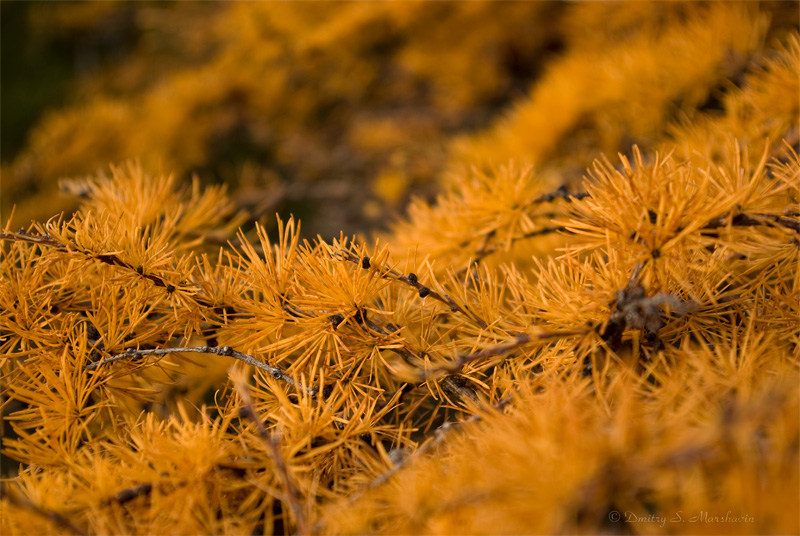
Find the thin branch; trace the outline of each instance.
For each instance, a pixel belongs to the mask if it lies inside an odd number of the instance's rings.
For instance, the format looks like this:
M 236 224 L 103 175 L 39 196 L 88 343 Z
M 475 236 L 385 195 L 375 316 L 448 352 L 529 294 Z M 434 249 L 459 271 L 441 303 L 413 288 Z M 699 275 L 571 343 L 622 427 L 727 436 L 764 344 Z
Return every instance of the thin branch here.
M 138 485 L 126 488 L 116 493 L 111 497 L 103 501 L 102 505 L 106 506 L 113 503 L 123 505 L 140 497 L 148 497 L 152 495 L 153 490 L 157 488 L 160 484 L 151 482 L 146 482 Z M 241 476 L 247 471 L 231 463 L 221 462 L 214 465 L 215 469 L 231 471 L 235 474 Z M 187 481 L 177 481 L 182 485 L 186 485 Z M 167 473 L 162 473 L 163 477 Z M 173 485 L 176 481 L 171 481 Z
M 457 272 L 457 276 L 462 276 L 471 268 L 475 266 L 487 257 L 499 250 L 501 246 L 497 245 L 487 246 L 488 239 L 487 239 L 472 259 L 471 265 Z M 510 243 L 512 244 L 518 241 L 530 238 L 561 232 L 567 231 L 567 228 L 562 226 L 551 226 L 542 228 L 519 235 L 511 238 Z M 488 233 L 486 236 L 490 236 Z
M 408 365 L 417 366 L 424 360 L 419 356 L 413 350 L 403 343 L 400 343 L 400 346 L 388 348 L 400 356 Z M 385 336 L 390 335 L 390 331 L 383 327 L 368 319 L 364 319 L 364 325 L 371 330 Z M 392 325 L 392 326 L 396 332 L 399 328 L 396 326 Z
M 83 370 L 94 370 L 100 366 L 120 360 L 138 358 L 148 355 L 163 356 L 175 353 L 200 353 L 231 357 L 268 372 L 274 379 L 285 382 L 295 388 L 298 387 L 294 379 L 279 368 L 263 363 L 252 356 L 235 350 L 229 346 L 200 346 L 196 347 L 182 347 L 141 350 L 129 348 L 124 352 L 102 360 L 85 365 Z M 304 388 L 302 389 L 314 399 L 316 399 L 316 391 L 312 388 Z
M 485 255 L 487 250 L 489 247 L 490 240 L 496 235 L 496 230 L 492 230 L 486 233 L 483 237 L 476 253 L 477 257 L 481 257 Z M 469 245 L 469 241 L 460 244 L 461 248 L 465 248 Z
M 486 322 L 475 314 L 462 307 L 457 303 L 447 294 L 442 295 L 419 282 L 416 274 L 412 273 L 405 275 L 400 274 L 392 269 L 385 269 L 379 271 L 380 276 L 387 279 L 393 279 L 401 282 L 417 290 L 421 298 L 430 297 L 448 306 L 452 312 L 458 312 L 477 323 L 481 329 L 485 329 L 489 326 Z M 358 256 L 347 250 L 342 249 L 340 253 L 344 259 L 361 266 L 368 270 L 371 266 L 369 257 L 358 258 Z
M 576 199 L 580 200 L 591 195 L 587 192 L 583 192 L 569 193 L 565 185 L 563 185 L 554 191 L 543 195 L 539 197 L 529 204 L 531 205 L 555 201 L 553 200 L 560 199 L 569 203 Z
M 543 340 L 582 335 L 588 332 L 588 328 L 579 328 L 577 329 L 548 332 L 544 331 L 535 335 L 524 333 L 517 334 L 513 340 L 507 343 L 490 347 L 468 354 L 459 356 L 454 360 L 445 364 L 435 367 L 426 372 L 423 381 L 436 377 L 443 373 L 450 374 L 459 371 L 465 364 L 482 359 L 490 357 L 502 356 L 522 346 L 537 340 Z
M 738 214 L 733 216 L 727 215 L 715 218 L 699 229 L 707 230 L 725 227 L 729 224 L 734 227 L 768 226 L 788 228 L 800 234 L 800 221 L 787 217 L 771 214 Z M 510 238 L 511 243 L 544 235 L 561 232 L 572 233 L 566 226 L 553 226 L 539 229 Z M 499 246 L 488 247 L 488 240 L 494 235 L 494 231 L 486 234 L 482 243 L 474 256 L 471 267 L 498 250 Z M 574 199 L 582 199 L 590 195 L 588 193 L 582 192 L 563 199 L 570 201 Z M 459 276 L 465 274 L 470 266 L 457 272 Z M 555 194 L 546 194 L 558 198 Z M 651 221 L 653 221 L 654 215 L 651 215 Z M 679 227 L 677 233 L 683 230 Z
M 560 226 L 553 226 L 551 227 L 546 227 L 525 233 L 519 236 L 511 239 L 514 241 L 530 238 L 560 232 L 567 231 L 566 227 Z M 498 248 L 496 247 L 492 249 L 486 254 L 488 254 L 493 252 Z
M 389 469 L 368 483 L 360 490 L 348 498 L 348 504 L 352 503 L 369 491 L 383 485 L 391 479 L 395 474 L 408 465 L 414 459 L 419 458 L 432 451 L 445 440 L 450 433 L 460 430 L 466 425 L 480 421 L 482 418 L 480 414 L 475 414 L 464 420 L 459 422 L 446 422 L 435 430 L 433 439 L 425 444 L 412 454 L 402 458 Z M 501 410 L 512 401 L 512 396 L 509 394 L 493 405 L 492 408 L 496 410 Z
M 745 227 L 765 225 L 775 227 L 782 227 L 790 229 L 800 233 L 800 221 L 773 214 L 756 214 L 752 215 L 742 214 L 738 214 L 732 217 L 728 215 L 716 218 L 708 222 L 702 229 L 715 229 L 725 227 L 729 224 L 735 227 Z
M 71 521 L 63 515 L 52 510 L 46 509 L 34 503 L 28 499 L 20 496 L 13 492 L 2 482 L 0 482 L 0 495 L 4 498 L 12 505 L 28 511 L 38 516 L 48 520 L 57 526 L 62 528 L 77 536 L 85 536 L 87 533 L 79 528 Z
M 27 233 L 24 229 L 21 229 L 17 232 L 0 232 L 0 240 L 12 240 L 40 244 L 51 247 L 62 248 L 66 247 L 58 241 L 47 234 L 41 235 L 32 235 Z
M 565 185 L 563 185 L 556 190 L 542 195 L 532 201 L 525 206 L 528 207 L 557 200 L 562 200 L 570 204 L 573 200 L 580 200 L 589 196 L 589 192 L 583 192 L 569 193 Z M 473 259 L 473 263 L 477 263 L 486 257 L 498 250 L 499 246 L 495 245 L 490 247 L 489 241 L 496 235 L 497 230 L 495 229 L 484 234 L 480 245 L 477 250 Z M 545 235 L 566 230 L 564 227 L 547 227 L 533 231 L 511 238 L 511 243 L 524 239 Z M 529 216 L 539 218 L 547 218 L 551 219 L 556 217 L 556 213 L 547 213 L 529 214 Z M 465 241 L 458 245 L 463 249 L 469 246 L 470 241 Z M 462 275 L 470 268 L 466 268 L 459 271 L 457 275 Z
M 107 503 L 115 502 L 121 505 L 129 502 L 139 497 L 148 496 L 152 493 L 153 487 L 153 483 L 145 483 L 129 488 L 127 488 L 115 494 L 112 499 L 108 500 Z
M 140 277 L 147 280 L 171 293 L 176 290 L 176 286 L 170 282 L 156 275 L 147 273 L 139 266 L 135 267 L 113 254 L 98 253 L 94 254 L 82 250 L 73 244 L 64 244 L 47 234 L 41 235 L 31 235 L 21 230 L 16 233 L 0 233 L 0 240 L 13 240 L 39 244 L 70 252 L 74 250 L 89 259 L 94 259 L 108 265 L 119 267 L 135 272 Z M 186 296 L 192 299 L 199 305 L 205 307 L 225 307 L 225 304 L 217 304 L 201 296 L 197 292 Z
M 285 499 L 293 513 L 299 534 L 310 534 L 306 517 L 299 499 L 299 493 L 289 473 L 288 468 L 280 450 L 280 443 L 275 434 L 269 434 L 261 421 L 258 417 L 247 385 L 241 378 L 236 384 L 236 388 L 240 396 L 243 406 L 240 411 L 241 415 L 248 418 L 255 424 L 258 434 L 267 448 L 268 453 L 276 467 L 278 475 L 285 489 Z

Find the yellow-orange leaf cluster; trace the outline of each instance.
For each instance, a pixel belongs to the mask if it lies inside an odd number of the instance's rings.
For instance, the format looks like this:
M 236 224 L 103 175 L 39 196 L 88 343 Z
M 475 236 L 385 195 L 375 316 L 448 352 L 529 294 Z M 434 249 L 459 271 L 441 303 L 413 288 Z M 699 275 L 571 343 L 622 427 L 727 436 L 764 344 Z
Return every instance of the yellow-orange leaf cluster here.
M 11 167 L 13 177 L 75 173 L 82 165 L 137 154 L 143 159 L 85 179 L 62 181 L 62 189 L 80 199 L 78 210 L 18 228 L 12 216 L 0 234 L 0 370 L 4 469 L 0 522 L 2 534 L 358 534 L 637 533 L 798 534 L 800 494 L 800 36 L 784 4 L 642 3 L 570 5 L 494 4 L 235 4 L 173 9 L 220 11 L 207 43 L 178 39 L 197 63 L 151 84 L 130 62 L 134 92 L 49 116 Z M 232 190 L 179 178 L 196 163 L 218 166 L 208 140 L 237 124 L 274 152 L 274 160 L 249 163 L 242 175 L 290 165 L 305 190 L 327 192 L 332 180 L 301 178 L 334 169 L 326 159 L 356 158 L 348 172 L 373 183 L 386 202 L 400 202 L 422 139 L 415 127 L 430 133 L 442 151 L 418 178 L 443 177 L 437 200 L 416 199 L 387 231 L 365 236 L 306 239 L 295 216 L 265 217 L 240 197 L 246 176 Z M 504 22 L 535 27 L 558 12 L 559 22 L 552 30 L 564 46 L 512 108 L 477 135 L 452 137 L 469 121 L 470 110 L 510 88 L 501 68 L 470 56 L 492 42 L 545 48 L 544 37 L 522 42 L 504 35 Z M 342 123 L 323 121 L 332 99 L 345 101 L 354 118 L 338 156 L 325 131 Z M 412 117 L 384 113 L 407 90 L 419 101 Z M 459 25 L 486 32 L 456 43 Z M 162 175 L 152 163 L 155 155 L 179 175 Z M 419 121 L 429 104 L 440 115 L 430 124 Z M 106 12 L 77 10 L 77 24 Z M 176 95 L 185 106 L 166 113 L 166 102 Z M 135 8 L 158 21 L 161 8 Z M 389 154 L 396 142 L 409 150 L 403 157 Z M 439 27 L 431 21 L 439 11 L 450 17 Z M 447 70 L 435 67 L 442 56 L 452 60 Z

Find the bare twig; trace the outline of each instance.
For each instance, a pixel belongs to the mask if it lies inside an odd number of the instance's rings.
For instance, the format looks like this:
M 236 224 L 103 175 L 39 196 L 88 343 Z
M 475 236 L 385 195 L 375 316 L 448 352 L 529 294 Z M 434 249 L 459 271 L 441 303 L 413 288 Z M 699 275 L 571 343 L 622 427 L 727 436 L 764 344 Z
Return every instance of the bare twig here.
M 458 371 L 467 363 L 490 357 L 500 356 L 510 352 L 517 348 L 537 340 L 542 340 L 586 334 L 589 328 L 578 328 L 578 329 L 554 331 L 550 332 L 544 331 L 534 335 L 527 333 L 520 333 L 515 336 L 513 340 L 507 343 L 490 347 L 468 354 L 459 356 L 451 362 L 435 367 L 426 372 L 423 381 L 436 377 L 444 373 L 447 374 L 453 373 Z
M 557 200 L 562 200 L 570 204 L 573 200 L 579 200 L 589 196 L 589 192 L 583 192 L 569 193 L 566 186 L 563 185 L 556 190 L 542 195 L 532 201 L 525 206 L 528 207 Z M 496 234 L 498 230 L 492 230 L 484 234 L 484 235 L 472 261 L 472 265 L 476 264 L 499 249 L 497 245 L 490 245 L 490 241 Z M 525 233 L 511 238 L 511 243 L 521 240 L 554 233 L 567 230 L 560 226 L 558 227 L 546 227 Z M 547 213 L 529 214 L 531 217 L 553 219 L 556 215 L 556 213 Z M 460 247 L 465 248 L 469 246 L 470 240 L 460 244 Z M 463 275 L 470 267 L 459 270 L 458 275 Z
M 394 279 L 414 288 L 417 290 L 421 298 L 430 297 L 448 306 L 452 312 L 458 312 L 475 322 L 481 329 L 485 329 L 489 326 L 485 321 L 470 311 L 464 308 L 457 303 L 447 294 L 442 295 L 419 282 L 416 274 L 411 273 L 406 276 L 397 272 L 392 269 L 384 269 L 379 271 L 380 276 L 387 279 Z M 369 257 L 361 258 L 349 251 L 343 249 L 339 252 L 344 259 L 361 266 L 368 270 L 371 266 Z
M 362 489 L 348 498 L 348 504 L 352 503 L 369 491 L 378 487 L 386 483 L 397 473 L 409 464 L 412 460 L 423 456 L 433 450 L 445 440 L 449 434 L 460 429 L 466 425 L 482 420 L 481 414 L 475 414 L 464 420 L 459 422 L 446 422 L 434 431 L 434 436 L 432 440 L 427 442 L 411 455 L 401 458 L 389 469 L 364 486 Z M 491 407 L 496 410 L 501 410 L 511 402 L 512 397 L 509 393 Z
M 743 214 L 738 214 L 734 216 L 724 216 L 716 218 L 708 222 L 702 229 L 715 229 L 725 227 L 729 224 L 735 227 L 742 227 L 759 226 L 763 225 L 775 227 L 782 227 L 790 229 L 800 233 L 800 221 L 773 214 L 755 214 L 751 215 Z
M 16 233 L 12 232 L 0 232 L 0 240 L 8 240 L 21 241 L 31 243 L 41 244 L 46 246 L 60 248 L 64 248 L 65 246 L 47 234 L 41 235 L 32 235 L 27 233 L 24 229 L 20 229 Z
M 289 473 L 287 466 L 280 450 L 279 441 L 275 434 L 269 434 L 257 414 L 251 398 L 249 389 L 244 379 L 240 378 L 236 383 L 236 387 L 242 402 L 241 415 L 249 419 L 255 424 L 258 434 L 267 448 L 268 453 L 276 467 L 278 475 L 285 489 L 285 500 L 293 514 L 299 535 L 310 533 L 307 520 L 300 501 L 297 489 Z
M 542 195 L 529 204 L 531 205 L 555 201 L 553 200 L 560 199 L 567 202 L 571 202 L 576 199 L 579 200 L 589 196 L 589 192 L 583 192 L 569 193 L 566 186 L 564 184 L 555 191 Z
M 102 360 L 85 365 L 83 370 L 94 370 L 100 366 L 120 360 L 138 358 L 148 355 L 161 356 L 177 353 L 200 353 L 231 357 L 268 372 L 274 379 L 285 382 L 293 387 L 298 387 L 294 379 L 279 368 L 263 363 L 252 356 L 235 350 L 229 346 L 200 346 L 196 347 L 182 347 L 141 350 L 129 348 L 124 352 Z M 316 391 L 312 388 L 303 388 L 303 390 L 316 400 Z
M 455 274 L 462 277 L 469 269 L 474 267 L 484 259 L 497 251 L 501 246 L 497 245 L 489 246 L 487 238 L 472 259 L 469 266 L 460 270 Z M 526 239 L 555 233 L 567 231 L 567 228 L 562 226 L 551 226 L 542 228 L 513 237 L 510 240 L 511 243 Z M 489 237 L 488 233 L 486 236 Z
M 21 230 L 16 233 L 0 233 L 0 240 L 13 240 L 39 244 L 65 251 L 75 251 L 87 258 L 96 260 L 107 265 L 119 267 L 135 272 L 138 276 L 151 282 L 156 286 L 163 288 L 169 293 L 175 292 L 177 288 L 173 283 L 154 274 L 145 273 L 141 266 L 134 266 L 123 260 L 115 254 L 107 253 L 93 253 L 85 251 L 73 244 L 64 244 L 47 234 L 41 235 L 32 235 Z M 202 307 L 226 307 L 226 304 L 217 304 L 201 296 L 197 292 L 186 295 Z
M 62 528 L 75 535 L 82 536 L 87 534 L 66 517 L 52 510 L 46 509 L 21 496 L 14 492 L 4 483 L 0 482 L 0 495 L 4 498 L 12 505 L 23 509 L 48 520 L 57 526 Z
M 423 359 L 404 343 L 399 343 L 398 347 L 393 345 L 390 349 L 397 354 L 409 365 L 416 366 L 423 362 Z M 387 336 L 390 334 L 389 330 L 366 318 L 364 321 L 365 326 L 371 330 L 382 335 Z M 391 324 L 395 331 L 400 328 Z
M 701 230 L 711 230 L 725 227 L 729 224 L 734 227 L 745 227 L 760 226 L 781 227 L 793 230 L 800 234 L 800 221 L 787 217 L 771 214 L 738 214 L 722 216 L 709 221 Z M 501 247 L 497 245 L 489 246 L 489 240 L 495 235 L 495 231 L 486 234 L 469 267 L 460 270 L 457 275 L 463 275 L 470 268 L 497 251 Z M 573 233 L 566 226 L 549 226 L 512 237 L 509 242 L 514 243 L 518 241 L 560 232 Z M 569 202 L 575 199 L 582 199 L 589 196 L 585 191 L 574 194 L 563 194 L 567 197 L 562 197 L 556 193 L 548 194 L 539 199 L 548 200 L 562 198 Z M 653 213 L 650 220 L 654 222 L 655 214 Z M 678 228 L 676 232 L 681 232 L 683 228 Z
M 115 494 L 112 499 L 108 500 L 107 503 L 115 502 L 118 504 L 125 504 L 139 497 L 150 495 L 153 489 L 153 483 L 144 483 L 130 488 L 127 488 Z

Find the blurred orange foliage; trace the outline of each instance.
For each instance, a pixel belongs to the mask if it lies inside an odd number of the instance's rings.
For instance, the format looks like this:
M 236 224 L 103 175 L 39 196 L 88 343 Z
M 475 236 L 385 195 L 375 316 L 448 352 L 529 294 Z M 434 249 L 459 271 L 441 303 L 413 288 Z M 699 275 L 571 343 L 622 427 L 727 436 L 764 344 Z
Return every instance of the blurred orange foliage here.
M 86 31 L 129 20 L 136 37 L 123 59 L 75 82 L 74 103 L 42 118 L 18 156 L 3 165 L 3 208 L 18 205 L 0 233 L 0 371 L 4 470 L 0 522 L 2 534 L 199 534 L 546 534 L 578 533 L 783 534 L 800 532 L 800 329 L 800 39 L 795 2 L 470 3 L 238 3 L 59 4 L 30 10 L 40 31 Z M 53 194 L 58 181 L 75 206 Z

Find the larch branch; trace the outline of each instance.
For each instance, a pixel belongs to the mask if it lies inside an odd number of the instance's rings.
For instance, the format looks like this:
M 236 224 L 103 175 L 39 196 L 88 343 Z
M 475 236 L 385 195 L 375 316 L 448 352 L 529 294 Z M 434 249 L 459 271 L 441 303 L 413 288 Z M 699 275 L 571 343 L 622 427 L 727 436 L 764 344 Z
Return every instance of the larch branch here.
M 280 444 L 275 434 L 269 434 L 257 414 L 250 395 L 249 389 L 244 381 L 241 379 L 235 383 L 242 402 L 241 415 L 251 420 L 255 425 L 259 436 L 266 447 L 269 455 L 276 467 L 277 473 L 285 489 L 285 499 L 295 519 L 298 534 L 310 534 L 308 523 L 299 498 L 299 493 L 289 473 L 288 468 L 280 450 Z
M 196 347 L 180 347 L 142 350 L 130 348 L 124 352 L 102 360 L 85 365 L 83 370 L 94 370 L 103 365 L 125 359 L 132 359 L 150 355 L 158 357 L 176 353 L 200 353 L 231 357 L 267 372 L 275 379 L 286 383 L 293 387 L 297 388 L 298 386 L 294 379 L 278 367 L 271 366 L 258 360 L 253 356 L 235 350 L 229 346 L 200 346 Z M 312 388 L 302 388 L 305 392 L 315 399 L 316 391 Z
M 0 495 L 4 498 L 12 505 L 30 512 L 49 521 L 59 527 L 64 529 L 73 534 L 79 536 L 83 536 L 88 533 L 76 526 L 73 522 L 63 515 L 55 511 L 41 507 L 25 497 L 21 497 L 9 489 L 5 483 L 0 482 Z

